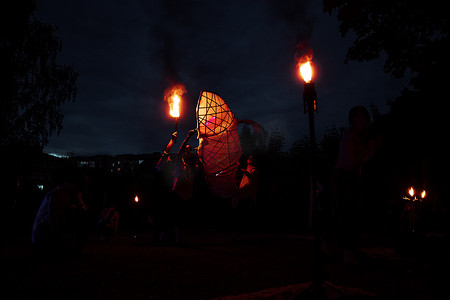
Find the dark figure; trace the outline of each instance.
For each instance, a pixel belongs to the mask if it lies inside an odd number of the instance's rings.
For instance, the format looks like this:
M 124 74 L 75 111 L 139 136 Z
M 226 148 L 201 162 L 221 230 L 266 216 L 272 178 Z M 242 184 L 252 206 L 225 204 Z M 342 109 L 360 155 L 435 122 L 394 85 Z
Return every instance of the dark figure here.
M 36 259 L 47 258 L 64 258 L 79 255 L 83 248 L 86 235 L 86 219 L 87 207 L 83 201 L 83 194 L 87 186 L 87 179 L 82 173 L 75 169 L 69 169 L 64 172 L 62 179 L 62 183 L 46 195 L 43 200 L 35 218 L 32 231 L 32 257 Z
M 370 123 L 370 114 L 364 107 L 358 106 L 351 109 L 349 113 L 349 120 L 351 127 L 342 137 L 340 141 L 338 158 L 332 176 L 331 188 L 332 206 L 331 211 L 333 223 L 331 227 L 337 247 L 344 249 L 344 262 L 349 263 L 357 263 L 359 254 L 358 249 L 358 244 L 361 225 L 361 174 L 363 166 L 372 156 L 381 142 L 380 138 L 372 139 L 369 137 L 368 130 Z M 329 252 L 329 245 L 324 243 L 322 249 L 325 252 Z
M 97 224 L 97 230 L 99 234 L 99 237 L 101 241 L 109 242 L 114 235 L 117 234 L 120 214 L 115 210 L 114 206 L 110 206 L 112 207 L 107 207 L 101 210 L 100 215 L 100 219 Z
M 232 199 L 232 207 L 234 211 L 235 233 L 233 239 L 237 238 L 239 231 L 253 229 L 256 218 L 255 216 L 257 201 L 257 194 L 259 179 L 259 173 L 258 169 L 255 165 L 255 159 L 251 154 L 247 160 L 247 164 L 245 168 L 239 168 L 242 173 L 242 178 L 240 181 L 238 190 L 236 194 Z
M 194 173 L 193 164 L 194 160 L 191 152 L 191 148 L 188 144 L 189 139 L 195 134 L 196 130 L 191 130 L 183 142 L 178 152 L 175 156 L 171 156 L 170 152 L 177 138 L 177 133 L 173 134 L 171 139 L 165 149 L 156 167 L 158 174 L 160 185 L 159 195 L 157 203 L 154 207 L 155 210 L 150 217 L 150 221 L 153 226 L 152 243 L 163 241 L 176 244 L 179 242 L 178 232 L 182 209 L 185 201 L 191 199 L 193 195 L 193 187 Z
M 195 134 L 196 130 L 191 130 L 181 145 L 176 157 L 174 179 L 172 189 L 183 201 L 189 200 L 193 197 L 194 191 L 194 174 L 196 170 L 196 160 L 193 153 L 191 148 L 188 144 L 189 139 Z

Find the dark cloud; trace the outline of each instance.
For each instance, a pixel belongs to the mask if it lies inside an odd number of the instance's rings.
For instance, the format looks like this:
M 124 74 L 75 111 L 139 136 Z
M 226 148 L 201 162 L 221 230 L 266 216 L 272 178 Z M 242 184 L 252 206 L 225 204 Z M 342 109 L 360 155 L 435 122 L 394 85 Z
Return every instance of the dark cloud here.
M 400 89 L 398 82 L 393 82 L 376 62 L 369 64 L 343 64 L 348 42 L 340 37 L 335 17 L 322 14 L 322 9 L 318 1 L 254 1 L 250 0 L 228 1 L 99 1 L 39 0 L 38 5 L 40 17 L 58 26 L 63 45 L 59 58 L 63 64 L 74 63 L 79 76 L 77 100 L 62 107 L 65 118 L 61 135 L 52 137 L 46 151 L 65 153 L 71 151 L 81 154 L 98 154 L 139 153 L 160 151 L 168 141 L 175 123 L 168 115 L 167 104 L 163 102 L 164 90 L 175 81 L 186 85 L 187 92 L 183 104 L 184 112 L 179 121 L 180 136 L 195 126 L 195 105 L 201 90 L 206 89 L 216 92 L 225 99 L 238 118 L 255 120 L 269 131 L 278 129 L 285 135 L 288 147 L 295 139 L 307 134 L 307 121 L 303 113 L 301 94 L 303 87 L 296 74 L 295 61 L 299 44 L 314 50 L 314 61 L 317 69 L 316 84 L 319 98 L 318 137 L 322 134 L 327 125 L 334 123 L 339 126 L 346 123 L 346 111 L 355 103 L 366 105 L 373 103 L 385 107 L 387 97 L 395 97 Z

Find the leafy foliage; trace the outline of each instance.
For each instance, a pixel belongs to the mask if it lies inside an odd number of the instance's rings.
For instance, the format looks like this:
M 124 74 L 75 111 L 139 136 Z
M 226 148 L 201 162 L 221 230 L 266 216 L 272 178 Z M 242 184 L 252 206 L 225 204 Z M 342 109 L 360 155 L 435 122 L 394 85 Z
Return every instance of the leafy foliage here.
M 2 67 L 0 71 L 3 79 L 2 86 L 2 97 L 0 117 L 0 145 L 20 144 L 43 147 L 48 143 L 48 139 L 54 132 L 59 133 L 62 128 L 63 115 L 60 108 L 63 103 L 75 99 L 77 89 L 75 84 L 78 76 L 73 66 L 61 65 L 56 62 L 57 55 L 61 50 L 62 45 L 60 40 L 56 35 L 57 28 L 53 25 L 46 24 L 34 17 L 34 1 L 27 0 L 9 1 L 3 4 L 1 20 L 3 41 L 0 46 Z
M 432 0 L 425 3 L 417 1 L 397 0 L 324 0 L 324 11 L 331 13 L 336 10 L 342 35 L 346 35 L 352 30 L 356 35 L 353 45 L 348 50 L 346 60 L 366 61 L 379 58 L 383 52 L 387 55 L 384 67 L 385 72 L 390 73 L 396 77 L 404 77 L 406 70 L 413 73 L 423 71 L 427 66 L 435 64 L 449 52 L 443 52 L 442 47 L 448 39 L 448 14 L 445 6 L 445 2 Z

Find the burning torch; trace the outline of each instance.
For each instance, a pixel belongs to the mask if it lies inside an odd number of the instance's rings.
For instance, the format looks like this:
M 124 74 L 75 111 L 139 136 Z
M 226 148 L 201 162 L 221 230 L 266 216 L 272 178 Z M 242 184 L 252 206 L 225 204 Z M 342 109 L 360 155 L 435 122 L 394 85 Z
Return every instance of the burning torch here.
M 298 61 L 298 65 L 300 76 L 304 82 L 303 100 L 304 108 L 304 114 L 308 113 L 309 121 L 310 147 L 310 167 L 311 185 L 310 204 L 312 208 L 310 219 L 311 226 L 314 234 L 314 242 L 315 258 L 313 264 L 312 287 L 321 287 L 325 283 L 324 274 L 324 267 L 320 252 L 320 231 L 318 219 L 319 208 L 318 205 L 318 191 L 316 171 L 316 150 L 315 127 L 315 115 L 318 111 L 317 102 L 317 96 L 312 79 L 313 75 L 313 70 L 311 63 L 312 55 L 303 55 Z
M 314 87 L 314 82 L 312 82 L 312 74 L 313 70 L 312 69 L 311 62 L 309 59 L 305 61 L 307 62 L 299 63 L 299 67 L 300 75 L 304 82 L 304 90 L 303 94 L 304 106 L 304 113 L 317 114 L 318 110 L 317 103 L 317 94 Z
M 177 84 L 172 87 L 166 89 L 164 99 L 168 102 L 169 106 L 169 113 L 174 119 L 175 117 L 175 133 L 177 130 L 178 120 L 180 116 L 181 99 L 182 95 L 186 92 L 185 87 L 183 84 Z
M 408 191 L 409 197 L 404 195 L 403 199 L 407 201 L 407 205 L 408 219 L 409 229 L 413 232 L 417 231 L 416 230 L 418 222 L 419 224 L 418 210 L 420 210 L 419 206 L 418 206 L 423 200 L 426 196 L 426 192 L 424 189 L 420 194 L 420 196 L 416 195 L 416 191 L 412 186 Z
M 304 82 L 303 100 L 304 110 L 304 114 L 308 113 L 309 121 L 310 149 L 311 149 L 310 156 L 311 188 L 312 215 L 310 218 L 310 223 L 315 223 L 311 219 L 314 219 L 317 214 L 317 186 L 315 168 L 316 143 L 315 134 L 315 115 L 317 112 L 317 95 L 314 86 L 314 82 L 312 82 L 313 70 L 311 64 L 312 55 L 304 55 L 298 60 L 299 73 Z M 314 224 L 312 227 L 315 228 Z

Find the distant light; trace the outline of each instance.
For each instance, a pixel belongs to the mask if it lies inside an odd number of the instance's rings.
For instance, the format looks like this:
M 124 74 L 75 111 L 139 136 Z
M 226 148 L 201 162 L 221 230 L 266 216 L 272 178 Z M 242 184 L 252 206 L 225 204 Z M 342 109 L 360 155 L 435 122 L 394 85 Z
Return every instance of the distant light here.
M 42 191 L 44 189 L 44 185 L 41 185 L 39 184 L 38 183 L 37 188 Z
M 61 154 L 55 153 L 49 153 L 47 154 L 58 158 L 70 158 L 68 157 L 70 156 Z
M 137 194 L 134 198 L 134 202 L 137 203 L 139 202 L 139 198 Z

